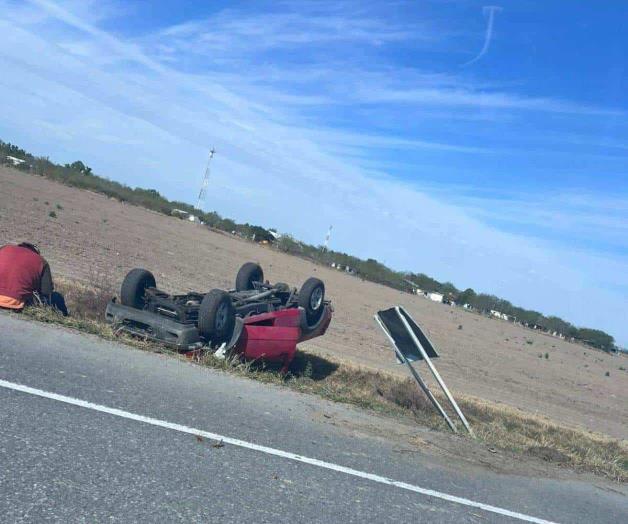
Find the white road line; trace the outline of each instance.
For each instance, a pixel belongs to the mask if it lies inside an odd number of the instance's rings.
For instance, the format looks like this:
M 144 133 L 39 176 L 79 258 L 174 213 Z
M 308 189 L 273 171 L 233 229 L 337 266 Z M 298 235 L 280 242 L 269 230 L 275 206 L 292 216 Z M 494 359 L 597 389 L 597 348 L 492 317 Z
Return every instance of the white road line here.
M 539 524 L 557 524 L 550 521 L 448 494 L 358 470 L 281 450 L 260 445 L 210 432 L 137 414 L 42 390 L 0 379 L 0 387 L 41 397 L 143 423 L 184 433 L 203 437 L 240 447 L 334 471 L 343 473 L 356 477 L 418 493 L 427 496 L 501 515 L 527 522 Z

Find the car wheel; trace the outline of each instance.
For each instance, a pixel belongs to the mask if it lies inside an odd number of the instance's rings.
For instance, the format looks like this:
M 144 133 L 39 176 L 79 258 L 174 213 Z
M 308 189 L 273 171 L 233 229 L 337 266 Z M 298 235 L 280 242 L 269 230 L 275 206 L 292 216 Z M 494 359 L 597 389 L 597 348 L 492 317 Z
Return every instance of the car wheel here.
M 235 323 L 235 309 L 232 303 L 230 295 L 226 291 L 214 289 L 204 296 L 199 309 L 198 324 L 199 334 L 204 338 L 212 345 L 217 345 L 222 343 L 228 341 L 232 334 Z
M 307 280 L 300 289 L 298 296 L 298 305 L 305 310 L 308 327 L 314 326 L 320 319 L 324 310 L 325 287 L 323 282 L 320 279 L 312 277 Z
M 255 289 L 254 282 L 264 282 L 264 277 L 263 270 L 259 264 L 252 262 L 247 262 L 239 269 L 236 279 L 235 286 L 237 291 L 246 291 Z
M 122 284 L 120 295 L 121 303 L 126 306 L 138 309 L 143 309 L 146 303 L 145 298 L 145 289 L 152 287 L 156 287 L 156 282 L 152 272 L 139 268 L 134 268 L 126 276 Z

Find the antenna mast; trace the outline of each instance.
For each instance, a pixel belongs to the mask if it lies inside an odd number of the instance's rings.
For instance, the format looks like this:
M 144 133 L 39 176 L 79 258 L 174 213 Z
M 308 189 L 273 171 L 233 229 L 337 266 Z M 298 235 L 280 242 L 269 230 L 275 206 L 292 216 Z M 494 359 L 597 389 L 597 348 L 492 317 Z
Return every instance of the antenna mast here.
M 197 202 L 195 208 L 201 211 L 201 203 L 205 200 L 206 192 L 208 186 L 210 171 L 210 164 L 213 157 L 216 151 L 212 148 L 209 155 L 208 161 L 204 175 L 201 187 L 199 193 Z
M 324 246 L 324 250 L 327 251 L 328 249 L 329 242 L 333 226 L 331 224 L 330 226 L 326 236 Z

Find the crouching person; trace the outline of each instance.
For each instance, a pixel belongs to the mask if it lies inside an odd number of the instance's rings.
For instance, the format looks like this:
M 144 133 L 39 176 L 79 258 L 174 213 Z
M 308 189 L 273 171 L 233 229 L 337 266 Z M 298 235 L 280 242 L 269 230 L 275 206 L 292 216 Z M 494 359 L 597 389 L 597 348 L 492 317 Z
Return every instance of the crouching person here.
M 0 308 L 21 311 L 26 305 L 47 305 L 55 308 L 65 316 L 69 315 L 63 296 L 54 290 L 50 268 L 45 259 L 41 256 L 37 247 L 29 243 L 22 243 L 18 245 L 6 245 L 0 248 Z

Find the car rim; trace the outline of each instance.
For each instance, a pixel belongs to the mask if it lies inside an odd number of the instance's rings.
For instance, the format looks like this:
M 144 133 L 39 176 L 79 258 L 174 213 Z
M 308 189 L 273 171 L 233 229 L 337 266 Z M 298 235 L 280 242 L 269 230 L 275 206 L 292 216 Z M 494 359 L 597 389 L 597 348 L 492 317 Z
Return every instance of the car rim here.
M 311 297 L 310 298 L 310 308 L 314 311 L 318 310 L 323 300 L 323 290 L 321 287 L 317 287 L 312 293 Z
M 228 315 L 228 308 L 226 303 L 224 303 L 219 306 L 216 317 L 216 328 L 219 332 L 224 329 L 227 323 Z

